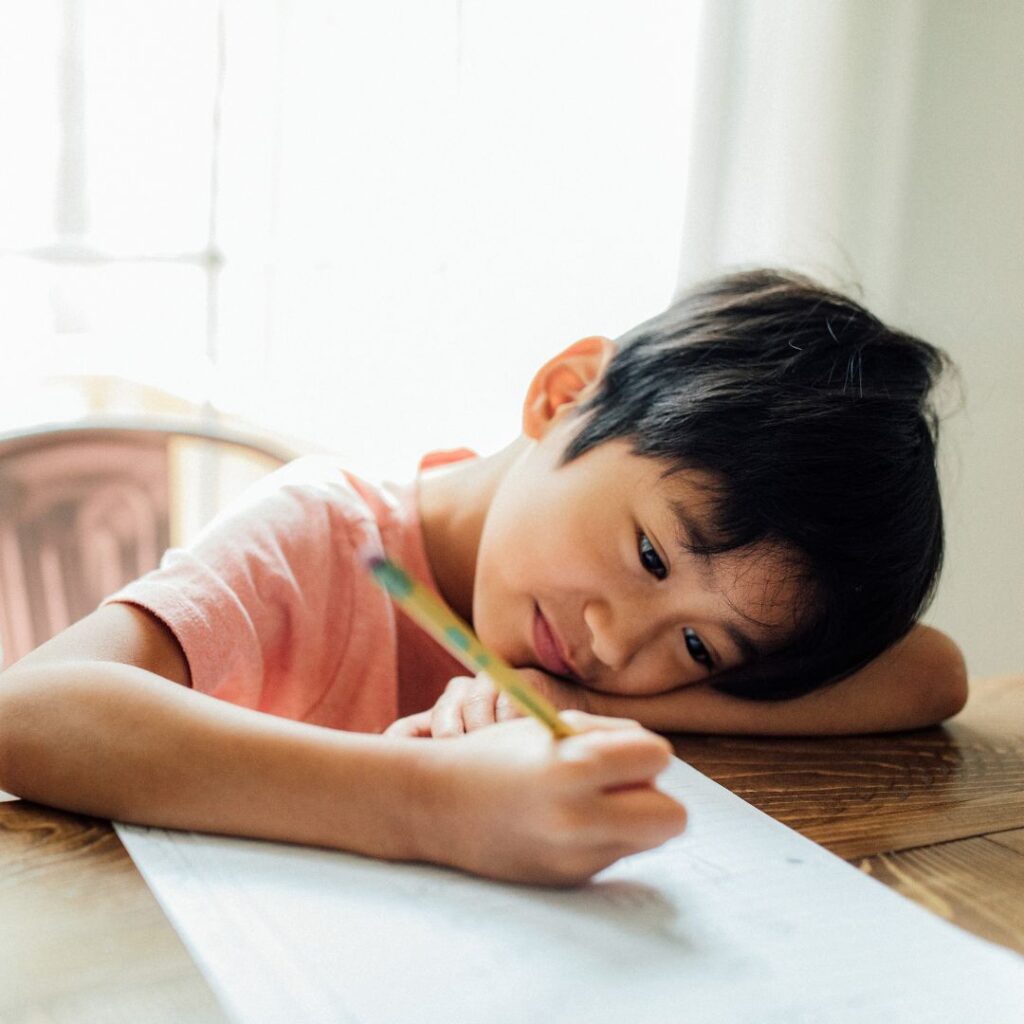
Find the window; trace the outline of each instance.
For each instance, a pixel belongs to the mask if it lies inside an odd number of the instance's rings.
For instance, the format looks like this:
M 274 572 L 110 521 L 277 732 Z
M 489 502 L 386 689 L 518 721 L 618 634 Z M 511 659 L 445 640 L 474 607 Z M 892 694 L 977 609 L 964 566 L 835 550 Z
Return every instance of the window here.
M 9 371 L 0 393 L 0 427 L 46 413 L 25 387 L 29 379 L 62 372 L 124 376 L 339 452 L 351 467 L 370 476 L 409 476 L 417 456 L 428 448 L 468 444 L 486 452 L 512 439 L 519 426 L 519 403 L 532 371 L 559 348 L 589 333 L 617 334 L 664 306 L 674 289 L 683 206 L 699 4 L 650 0 L 542 3 L 535 0 L 385 0 L 372 4 L 308 0 L 132 3 L 128 0 L 40 0 L 0 8 L 0 146 L 0 188 L 10 200 L 0 206 L 0 306 Z

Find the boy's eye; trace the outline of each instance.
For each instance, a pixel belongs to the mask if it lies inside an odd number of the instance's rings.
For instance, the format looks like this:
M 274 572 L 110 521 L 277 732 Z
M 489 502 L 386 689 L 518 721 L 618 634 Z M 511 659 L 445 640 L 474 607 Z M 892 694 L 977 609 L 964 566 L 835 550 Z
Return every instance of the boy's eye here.
M 687 627 L 683 630 L 687 650 L 693 659 L 700 664 L 709 669 L 713 668 L 713 661 L 707 649 L 693 629 Z
M 638 535 L 638 551 L 641 564 L 647 571 L 660 580 L 664 579 L 667 575 L 667 569 L 646 535 L 641 532 Z

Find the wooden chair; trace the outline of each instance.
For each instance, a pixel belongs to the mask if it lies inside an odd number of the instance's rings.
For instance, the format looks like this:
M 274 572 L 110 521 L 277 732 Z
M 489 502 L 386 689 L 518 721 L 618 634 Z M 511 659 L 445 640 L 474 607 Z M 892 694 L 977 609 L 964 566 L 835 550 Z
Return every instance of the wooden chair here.
M 187 541 L 222 506 L 254 480 L 299 454 L 278 440 L 195 419 L 108 416 L 0 434 L 0 642 L 5 667 L 95 608 L 103 597 L 158 565 L 165 549 Z

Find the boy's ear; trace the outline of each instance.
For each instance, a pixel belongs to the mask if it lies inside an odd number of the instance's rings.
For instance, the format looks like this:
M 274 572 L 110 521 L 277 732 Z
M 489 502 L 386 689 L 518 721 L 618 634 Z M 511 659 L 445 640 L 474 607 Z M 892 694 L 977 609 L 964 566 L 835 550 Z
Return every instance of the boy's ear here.
M 560 413 L 564 413 L 588 397 L 616 351 L 615 346 L 609 339 L 599 336 L 591 336 L 576 342 L 543 365 L 533 378 L 523 406 L 523 433 L 536 440 L 544 435 Z

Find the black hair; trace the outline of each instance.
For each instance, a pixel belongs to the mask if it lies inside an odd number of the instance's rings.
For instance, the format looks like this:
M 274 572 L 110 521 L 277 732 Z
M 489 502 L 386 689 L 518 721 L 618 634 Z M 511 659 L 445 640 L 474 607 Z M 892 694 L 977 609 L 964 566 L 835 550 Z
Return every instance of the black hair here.
M 938 419 L 930 394 L 949 361 L 938 348 L 886 325 L 852 299 L 793 272 L 763 269 L 725 275 L 695 287 L 663 312 L 624 335 L 594 393 L 579 409 L 581 424 L 563 456 L 566 463 L 607 440 L 628 439 L 635 454 L 663 461 L 667 475 L 687 468 L 709 474 L 712 525 L 709 534 L 692 540 L 692 550 L 707 557 L 767 543 L 793 555 L 789 561 L 806 584 L 796 632 L 768 655 L 711 679 L 719 690 L 751 699 L 783 699 L 806 693 L 855 672 L 907 633 L 932 597 L 943 558 L 943 522 L 936 466 Z

